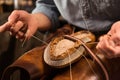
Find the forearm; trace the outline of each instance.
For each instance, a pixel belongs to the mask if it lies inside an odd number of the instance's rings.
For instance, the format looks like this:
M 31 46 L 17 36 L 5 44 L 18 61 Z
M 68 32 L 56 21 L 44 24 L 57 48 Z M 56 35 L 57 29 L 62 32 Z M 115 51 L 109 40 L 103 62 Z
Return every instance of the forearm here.
M 53 0 L 48 0 L 50 1 L 46 0 L 37 0 L 36 4 L 36 8 L 32 11 L 33 14 L 37 13 L 41 13 L 45 15 L 47 18 L 48 16 L 48 20 L 49 19 L 51 23 L 51 27 L 49 27 L 53 30 L 56 30 L 59 25 L 59 19 L 58 18 L 60 15 L 57 9 L 57 8 L 54 3 Z
M 31 15 L 37 19 L 38 27 L 38 28 L 40 31 L 44 31 L 50 29 L 52 26 L 52 22 L 51 21 L 45 14 L 41 13 L 35 13 Z

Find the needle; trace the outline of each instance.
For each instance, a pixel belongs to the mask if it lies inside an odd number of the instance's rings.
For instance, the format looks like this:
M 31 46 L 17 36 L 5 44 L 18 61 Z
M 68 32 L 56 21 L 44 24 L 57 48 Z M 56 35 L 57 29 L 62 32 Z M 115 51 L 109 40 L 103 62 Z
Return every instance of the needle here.
M 22 44 L 22 46 L 23 48 L 25 43 L 27 39 L 26 36 Z
M 33 38 L 47 45 L 48 45 L 48 43 L 44 41 L 33 35 L 32 34 L 32 38 Z M 22 47 L 23 47 L 27 39 L 25 36 L 24 42 L 23 40 Z
M 44 41 L 33 35 L 32 34 L 32 38 L 33 38 L 47 45 L 48 45 L 48 43 Z

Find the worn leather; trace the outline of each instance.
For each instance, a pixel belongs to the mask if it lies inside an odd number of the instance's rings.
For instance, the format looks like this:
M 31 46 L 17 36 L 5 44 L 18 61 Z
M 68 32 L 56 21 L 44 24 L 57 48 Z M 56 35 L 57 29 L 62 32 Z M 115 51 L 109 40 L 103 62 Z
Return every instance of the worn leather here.
M 37 47 L 27 52 L 19 58 L 12 64 L 6 68 L 2 76 L 2 79 L 0 80 L 11 80 L 11 75 L 12 77 L 13 78 L 15 78 L 16 74 L 17 75 L 19 79 L 14 79 L 12 80 L 70 80 L 70 68 L 69 66 L 65 68 L 61 68 L 61 69 L 54 68 L 48 65 L 44 62 L 43 57 L 44 50 L 46 46 L 47 45 L 43 45 L 45 46 Z M 102 69 L 98 63 L 90 56 L 88 52 L 86 52 L 86 55 L 85 55 L 78 61 L 72 64 L 72 70 L 71 68 L 72 76 L 72 80 L 106 80 L 105 75 L 103 73 Z M 92 49 L 92 50 L 100 59 L 102 63 L 103 63 L 107 70 L 109 75 L 109 79 L 112 80 L 120 80 L 120 75 L 119 77 L 120 71 L 120 58 L 108 59 L 102 54 L 96 51 L 95 46 Z M 65 27 L 57 31 L 60 31 L 57 33 L 63 32 L 63 34 L 61 35 L 66 34 L 63 31 L 71 33 L 69 32 L 73 31 L 71 29 L 67 31 L 66 30 L 66 28 Z M 53 38 L 53 36 L 50 37 L 48 41 L 50 41 L 51 38 Z M 16 72 L 17 70 L 18 72 L 18 73 Z M 54 37 L 56 36 L 55 34 Z M 14 76 L 12 76 L 13 75 L 14 73 Z M 63 29 L 65 30 L 61 30 Z M 87 57 L 84 57 L 85 56 Z
M 43 45 L 40 47 L 34 48 L 34 49 L 27 52 L 19 58 L 12 64 L 6 68 L 4 72 L 1 80 L 11 80 L 10 78 L 12 75 L 13 74 L 16 74 L 14 75 L 13 75 L 14 76 L 12 77 L 17 76 L 21 78 L 21 80 L 35 80 L 40 78 L 44 76 L 45 75 L 50 73 L 52 68 L 49 66 L 50 67 L 45 67 L 48 65 L 44 63 L 43 56 L 44 50 L 46 46 L 47 45 Z M 49 42 L 52 38 L 67 34 L 71 34 L 72 32 L 72 27 L 69 25 L 64 25 L 63 27 L 58 29 L 57 31 L 50 34 L 49 35 L 49 36 L 46 41 Z M 18 69 L 20 74 L 17 74 L 13 73 L 17 71 L 18 71 Z M 20 75 L 22 76 L 19 76 Z
M 105 76 L 102 70 L 99 65 L 95 60 L 88 56 L 85 57 L 87 57 L 87 61 L 86 58 L 83 57 L 83 58 L 74 64 L 72 66 L 72 79 L 75 80 L 106 80 Z M 109 80 L 120 80 L 120 75 L 119 77 L 120 71 L 120 66 L 119 61 L 120 63 L 120 58 L 116 58 L 110 59 L 107 58 L 102 54 L 98 52 L 93 48 L 92 51 L 97 54 L 97 55 L 100 59 L 106 68 L 108 72 L 109 76 Z M 55 80 L 62 80 L 60 79 L 65 80 L 70 80 L 70 71 L 69 66 L 67 69 L 60 71 L 62 72 L 58 72 L 58 74 L 52 79 Z M 89 61 L 89 65 L 88 63 Z M 92 69 L 90 68 L 92 67 Z M 91 64 L 91 67 L 90 66 Z

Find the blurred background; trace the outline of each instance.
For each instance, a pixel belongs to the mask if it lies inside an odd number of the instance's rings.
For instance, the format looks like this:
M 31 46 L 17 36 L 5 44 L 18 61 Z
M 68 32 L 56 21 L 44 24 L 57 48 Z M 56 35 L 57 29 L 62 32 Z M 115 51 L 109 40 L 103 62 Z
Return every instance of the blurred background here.
M 14 37 L 9 35 L 9 32 L 3 32 L 5 33 L 0 33 L 0 79 L 1 77 L 1 76 L 5 68 L 11 64 L 19 57 L 27 51 L 37 46 L 40 46 L 41 44 L 41 42 L 36 40 L 32 38 L 28 41 L 24 43 L 26 44 L 22 47 L 22 42 L 19 42 L 21 41 L 15 39 Z M 13 10 L 17 9 L 21 10 L 25 10 L 29 12 L 31 12 L 35 6 L 35 4 L 36 0 L 0 0 L 0 25 L 4 24 L 7 20 L 8 17 Z M 34 35 L 41 39 L 43 39 L 42 33 L 39 33 L 39 32 Z
M 15 9 L 19 9 L 26 10 L 30 12 L 35 6 L 35 1 L 37 0 L 0 0 L 0 13 L 10 12 L 14 10 Z

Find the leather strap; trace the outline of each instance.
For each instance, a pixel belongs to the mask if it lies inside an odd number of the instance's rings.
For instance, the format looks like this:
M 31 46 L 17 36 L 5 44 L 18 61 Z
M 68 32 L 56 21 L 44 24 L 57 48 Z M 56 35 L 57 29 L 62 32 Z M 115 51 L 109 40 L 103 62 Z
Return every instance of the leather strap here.
M 105 75 L 106 80 L 109 80 L 109 77 L 108 72 L 102 62 L 99 58 L 99 57 L 96 56 L 86 45 L 83 41 L 75 37 L 69 35 L 65 35 L 63 36 L 73 40 L 81 42 L 81 43 L 86 50 L 88 51 L 92 58 L 93 57 L 95 60 L 99 65 L 103 71 Z

